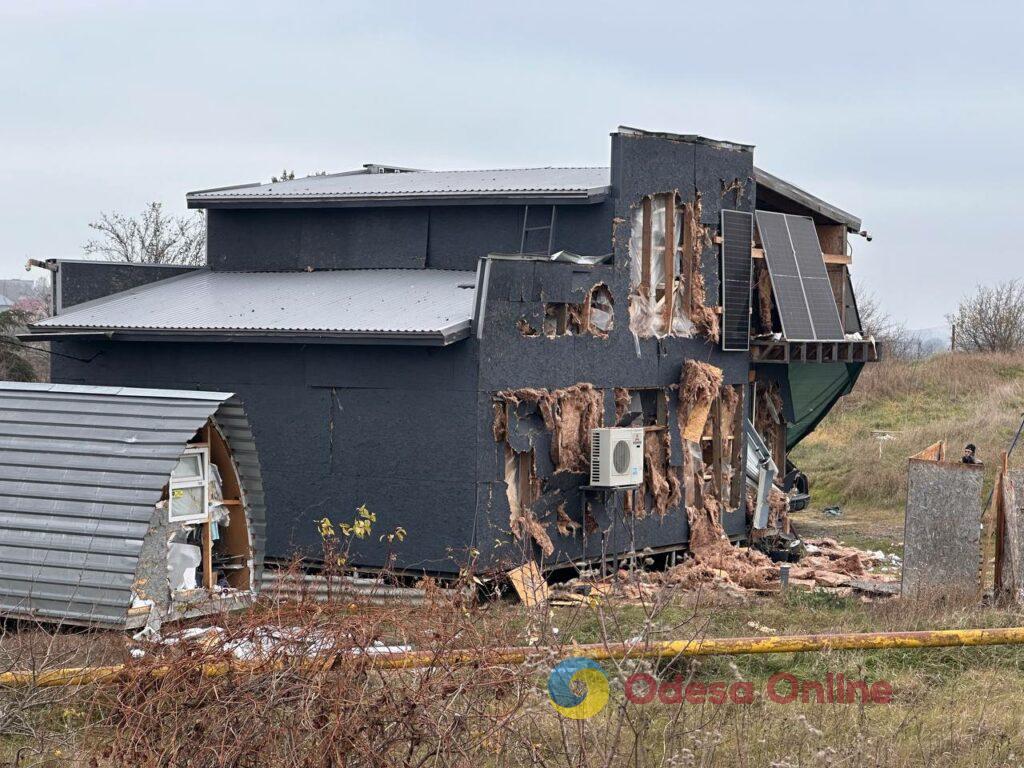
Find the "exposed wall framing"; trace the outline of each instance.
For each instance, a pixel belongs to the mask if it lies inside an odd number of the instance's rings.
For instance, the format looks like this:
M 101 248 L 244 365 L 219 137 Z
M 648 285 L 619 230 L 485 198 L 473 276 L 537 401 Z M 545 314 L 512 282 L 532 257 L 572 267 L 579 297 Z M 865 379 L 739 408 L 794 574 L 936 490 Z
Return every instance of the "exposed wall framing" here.
M 633 210 L 629 245 L 631 280 L 631 291 L 629 299 L 630 327 L 635 336 L 642 338 L 671 336 L 692 337 L 695 333 L 717 341 L 719 332 L 718 316 L 714 309 L 706 306 L 704 279 L 701 269 L 701 255 L 705 246 L 710 242 L 710 235 L 701 222 L 701 196 L 696 192 L 694 200 L 680 206 L 677 191 L 646 195 Z
M 550 338 L 588 334 L 605 339 L 613 329 L 614 321 L 614 301 L 610 289 L 603 283 L 598 283 L 590 290 L 582 303 L 549 302 L 544 304 L 543 335 Z M 520 318 L 517 325 L 523 336 L 539 336 L 538 332 L 526 318 Z

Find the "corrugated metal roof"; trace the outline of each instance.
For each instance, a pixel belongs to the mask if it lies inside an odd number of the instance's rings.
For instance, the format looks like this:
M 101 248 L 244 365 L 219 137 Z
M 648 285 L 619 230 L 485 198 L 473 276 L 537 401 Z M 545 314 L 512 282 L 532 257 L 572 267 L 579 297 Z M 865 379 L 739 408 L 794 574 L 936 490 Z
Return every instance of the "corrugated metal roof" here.
M 441 171 L 411 171 L 392 173 L 348 173 L 314 176 L 267 184 L 258 184 L 190 192 L 187 197 L 190 207 L 202 207 L 206 204 L 220 202 L 323 200 L 378 200 L 505 197 L 522 198 L 553 197 L 586 200 L 607 195 L 610 171 L 605 167 L 547 167 L 511 169 Z
M 385 269 L 306 272 L 213 272 L 205 270 L 167 279 L 75 306 L 64 313 L 32 325 L 33 332 L 95 330 L 145 332 L 168 334 L 221 332 L 231 335 L 307 335 L 360 339 L 384 339 L 401 342 L 446 344 L 468 335 L 474 303 L 475 273 L 466 271 Z
M 190 207 L 203 207 L 218 203 L 333 200 L 354 202 L 393 201 L 440 198 L 535 197 L 599 200 L 610 192 L 610 169 L 606 167 L 546 167 L 521 169 L 502 169 L 482 171 L 408 171 L 388 173 L 350 172 L 324 176 L 315 176 L 268 184 L 256 184 L 193 192 L 186 195 Z M 859 231 L 861 222 L 859 218 L 782 179 L 755 167 L 755 179 L 757 183 L 853 230 Z M 694 141 L 701 137 L 685 137 Z
M 826 218 L 846 226 L 850 231 L 859 232 L 862 225 L 861 219 L 802 189 L 793 184 L 763 170 L 755 167 L 755 180 L 757 185 L 765 187 L 778 194 Z
M 247 509 L 259 582 L 265 545 L 265 517 L 263 491 L 252 435 L 238 399 L 227 393 L 0 382 L 0 613 L 51 620 L 118 625 L 125 624 L 143 541 L 168 478 L 187 441 L 212 417 L 235 456 Z

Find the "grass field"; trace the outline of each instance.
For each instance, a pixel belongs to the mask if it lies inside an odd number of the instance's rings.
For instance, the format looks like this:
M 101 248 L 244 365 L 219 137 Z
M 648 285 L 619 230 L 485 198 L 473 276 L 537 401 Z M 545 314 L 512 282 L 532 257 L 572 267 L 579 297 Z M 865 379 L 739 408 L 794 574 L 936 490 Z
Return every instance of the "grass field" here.
M 812 479 L 812 508 L 793 517 L 800 531 L 810 534 L 826 533 L 843 537 L 848 543 L 887 551 L 902 540 L 903 512 L 906 496 L 906 459 L 936 441 L 945 440 L 954 457 L 970 441 L 978 446 L 980 458 L 986 463 L 986 494 L 991 486 L 1000 452 L 1007 449 L 1024 415 L 1024 355 L 971 354 L 942 354 L 922 361 L 889 361 L 867 366 L 852 394 L 843 399 L 809 437 L 791 453 L 793 461 Z M 820 510 L 829 505 L 840 505 L 843 515 L 837 518 L 825 517 Z M 878 433 L 887 433 L 892 439 L 878 440 Z

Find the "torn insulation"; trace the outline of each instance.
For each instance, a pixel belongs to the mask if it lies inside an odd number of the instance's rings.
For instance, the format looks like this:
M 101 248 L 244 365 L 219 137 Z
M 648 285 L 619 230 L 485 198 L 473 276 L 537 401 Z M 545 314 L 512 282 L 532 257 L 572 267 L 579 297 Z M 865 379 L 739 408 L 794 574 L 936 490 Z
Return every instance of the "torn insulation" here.
M 551 447 L 551 458 L 557 472 L 585 473 L 589 471 L 589 456 L 590 432 L 601 425 L 603 414 L 603 394 L 589 383 L 581 383 L 568 388 L 552 390 L 529 388 L 499 392 L 496 396 L 502 402 L 514 405 L 521 403 L 535 403 L 541 415 L 546 429 L 552 434 Z M 496 416 L 495 431 L 496 440 L 499 433 L 499 418 Z
M 687 360 L 683 365 L 679 384 L 677 422 L 681 437 L 685 441 L 697 442 L 701 439 L 711 406 L 722 387 L 723 373 L 721 369 L 696 360 Z

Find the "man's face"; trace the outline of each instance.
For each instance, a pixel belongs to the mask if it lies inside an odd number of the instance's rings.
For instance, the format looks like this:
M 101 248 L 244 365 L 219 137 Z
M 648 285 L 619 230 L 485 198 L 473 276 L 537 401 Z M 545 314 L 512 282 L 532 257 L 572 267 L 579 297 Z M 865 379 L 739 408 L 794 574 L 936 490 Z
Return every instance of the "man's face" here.
M 966 458 L 973 457 L 974 455 L 974 451 L 969 448 L 965 448 L 963 452 L 964 457 Z

